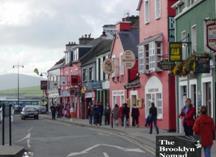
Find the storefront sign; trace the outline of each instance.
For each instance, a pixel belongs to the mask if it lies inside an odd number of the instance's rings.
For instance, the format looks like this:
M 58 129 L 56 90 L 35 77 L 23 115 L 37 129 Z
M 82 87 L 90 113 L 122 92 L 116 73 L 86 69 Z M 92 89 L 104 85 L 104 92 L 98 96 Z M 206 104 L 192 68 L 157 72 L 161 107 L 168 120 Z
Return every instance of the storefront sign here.
M 182 61 L 182 43 L 180 42 L 170 42 L 169 47 L 169 58 L 170 56 L 169 60 L 174 62 L 178 62 Z
M 125 91 L 123 90 L 116 90 L 112 91 L 112 96 L 124 96 Z
M 206 36 L 207 38 L 207 47 L 211 50 L 215 52 L 216 52 L 216 20 L 209 20 L 211 21 L 207 21 L 207 27 L 206 25 L 207 32 L 206 30 L 207 34 Z
M 134 67 L 136 60 L 134 53 L 130 50 L 126 50 L 123 54 L 122 59 L 123 64 L 125 65 L 126 69 L 132 69 Z
M 160 69 L 164 70 L 168 70 L 169 71 L 173 69 L 175 65 L 175 62 L 167 60 L 164 60 L 158 63 L 160 64 L 158 65 Z
M 89 93 L 85 93 L 85 98 L 93 98 L 94 96 L 94 92 L 87 92 Z
M 210 60 L 209 56 L 197 56 L 196 58 L 195 69 L 194 73 L 209 73 L 210 71 Z
M 114 66 L 112 60 L 108 58 L 109 59 L 106 59 L 103 63 L 103 67 L 102 65 L 103 71 L 103 72 L 109 75 L 113 73 L 114 71 Z
M 40 85 L 41 89 L 42 90 L 47 90 L 48 85 L 48 81 L 46 80 L 42 80 L 41 83 L 41 87 Z

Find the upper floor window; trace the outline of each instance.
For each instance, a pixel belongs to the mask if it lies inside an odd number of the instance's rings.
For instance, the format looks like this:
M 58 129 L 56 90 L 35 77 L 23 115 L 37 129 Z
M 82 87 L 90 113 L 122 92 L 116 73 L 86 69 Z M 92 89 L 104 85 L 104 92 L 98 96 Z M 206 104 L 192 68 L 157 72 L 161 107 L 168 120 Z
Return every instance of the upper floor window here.
M 144 19 L 145 23 L 149 23 L 150 21 L 150 4 L 149 0 L 145 0 L 144 3 Z
M 161 17 L 161 0 L 155 0 L 155 18 L 157 19 Z
M 143 46 L 140 46 L 139 49 L 139 71 L 142 73 L 144 73 L 148 71 L 157 71 L 158 67 L 158 63 L 161 61 L 162 51 L 162 44 L 161 42 L 157 42 L 153 41 Z
M 82 73 L 83 78 L 83 82 L 87 81 L 87 70 L 85 69 L 83 69 L 83 75 Z
M 191 36 L 192 48 L 192 52 L 196 52 L 197 50 L 197 28 L 195 24 L 194 26 L 192 26 L 191 32 Z
M 123 57 L 123 53 L 120 54 L 119 67 L 120 71 L 120 75 L 124 75 L 124 65 L 122 61 Z
M 185 43 L 183 43 L 182 48 L 182 59 L 185 60 L 187 58 L 188 54 L 188 45 Z M 181 41 L 184 42 L 188 42 L 187 32 L 186 31 L 182 31 L 181 34 Z
M 93 68 L 91 66 L 89 69 L 89 81 L 92 81 L 93 79 Z
M 104 73 L 102 68 L 101 67 L 101 71 L 103 74 L 103 80 L 106 80 L 106 74 Z M 104 55 L 103 59 L 103 63 L 105 61 L 106 57 Z
M 74 50 L 73 57 L 73 61 L 78 61 L 79 57 L 79 49 L 75 49 L 77 50 Z

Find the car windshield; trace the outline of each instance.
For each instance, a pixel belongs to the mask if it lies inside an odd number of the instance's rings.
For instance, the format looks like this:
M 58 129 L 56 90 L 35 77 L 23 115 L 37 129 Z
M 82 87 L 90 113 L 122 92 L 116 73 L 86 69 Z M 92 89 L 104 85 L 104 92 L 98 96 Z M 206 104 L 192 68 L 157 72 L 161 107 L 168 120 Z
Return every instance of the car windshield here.
M 31 111 L 36 111 L 36 108 L 30 107 L 26 107 L 28 108 L 24 108 L 24 111 L 28 111 L 26 112 Z

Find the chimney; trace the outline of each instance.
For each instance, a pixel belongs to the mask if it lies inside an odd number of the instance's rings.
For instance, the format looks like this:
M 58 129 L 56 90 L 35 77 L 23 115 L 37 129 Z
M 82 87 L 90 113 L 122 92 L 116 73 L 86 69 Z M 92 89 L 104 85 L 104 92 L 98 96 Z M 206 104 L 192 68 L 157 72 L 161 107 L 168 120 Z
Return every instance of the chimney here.
M 85 35 L 79 38 L 79 44 L 84 45 L 88 44 L 88 43 L 93 40 L 95 39 L 91 37 L 91 34 L 86 35 L 88 34 L 85 34 Z
M 124 18 L 122 18 L 122 21 L 117 24 L 116 27 L 117 31 L 129 31 L 133 28 L 138 28 L 139 26 L 139 16 L 137 16 L 131 15 L 133 16 L 128 16 Z
M 69 51 L 71 48 L 72 47 L 78 44 L 75 43 L 77 42 L 68 42 L 70 43 L 66 44 L 66 51 Z

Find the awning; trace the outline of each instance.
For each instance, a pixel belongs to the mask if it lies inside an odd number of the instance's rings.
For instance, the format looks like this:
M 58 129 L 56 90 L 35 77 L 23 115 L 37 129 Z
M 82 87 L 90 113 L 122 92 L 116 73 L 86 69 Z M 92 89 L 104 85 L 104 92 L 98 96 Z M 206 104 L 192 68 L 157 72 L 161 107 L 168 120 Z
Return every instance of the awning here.
M 145 45 L 153 41 L 158 42 L 162 42 L 163 38 L 163 34 L 161 33 L 157 34 L 153 36 L 149 36 L 148 38 L 145 38 L 143 42 L 138 45 Z

